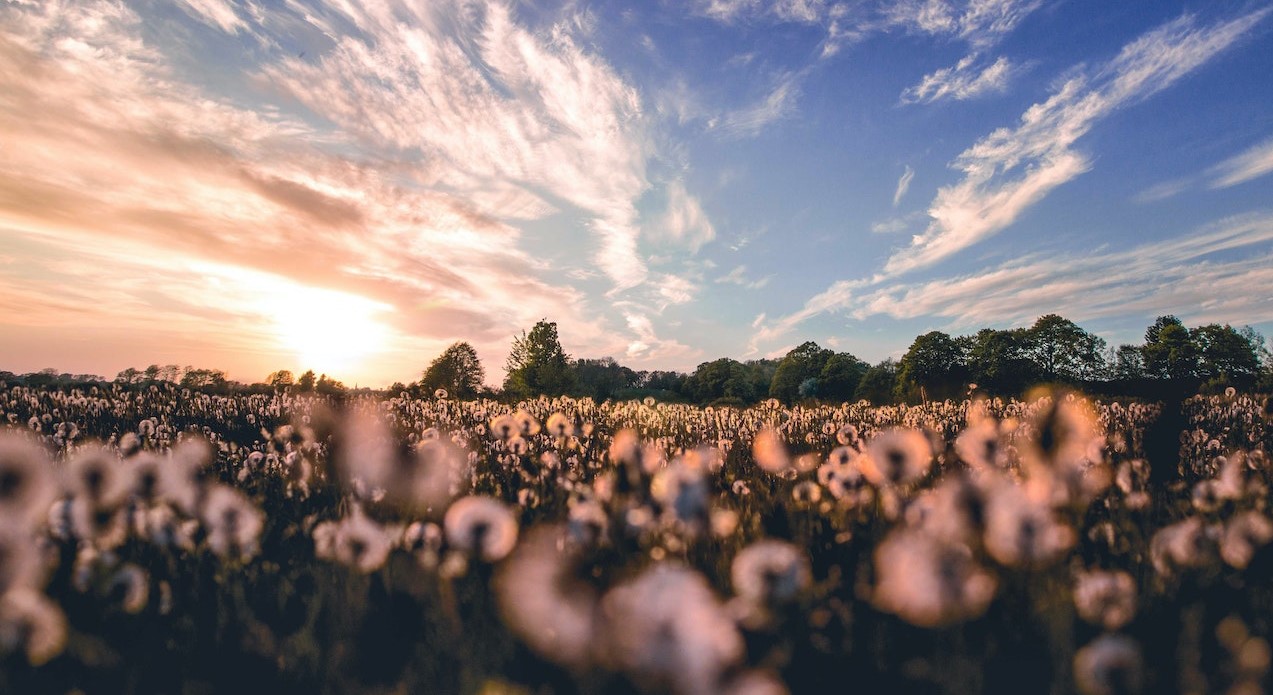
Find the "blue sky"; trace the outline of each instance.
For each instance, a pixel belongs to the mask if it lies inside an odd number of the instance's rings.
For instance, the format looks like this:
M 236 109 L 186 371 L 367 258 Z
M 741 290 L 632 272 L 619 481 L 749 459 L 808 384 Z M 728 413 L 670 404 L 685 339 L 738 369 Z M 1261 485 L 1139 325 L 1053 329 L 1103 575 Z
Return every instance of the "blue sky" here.
M 113 372 L 154 362 L 218 366 L 247 381 L 278 368 L 317 369 L 363 385 L 410 379 L 451 341 L 472 341 L 496 383 L 512 336 L 544 316 L 557 322 L 568 353 L 614 357 L 634 367 L 690 369 L 707 358 L 773 356 L 807 339 L 875 361 L 902 352 L 917 333 L 1028 325 L 1042 313 L 1059 312 L 1115 343 L 1137 341 L 1154 316 L 1174 312 L 1191 325 L 1215 321 L 1273 331 L 1273 6 L 1265 2 L 1204 3 L 1007 0 L 883 2 L 753 1 L 556 3 L 245 0 L 9 2 L 0 6 L 0 128 L 5 140 L 0 185 L 0 368 Z

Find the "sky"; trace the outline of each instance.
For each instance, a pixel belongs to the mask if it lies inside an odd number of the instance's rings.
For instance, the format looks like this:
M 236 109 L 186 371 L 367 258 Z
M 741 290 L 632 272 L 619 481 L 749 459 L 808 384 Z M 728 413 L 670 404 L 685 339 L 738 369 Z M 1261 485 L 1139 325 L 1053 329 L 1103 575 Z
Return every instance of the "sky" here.
M 1273 3 L 1053 0 L 671 0 L 572 2 L 480 0 L 0 0 L 0 369 L 105 374 L 158 362 L 224 369 L 231 378 L 256 382 L 275 369 L 324 371 L 353 386 L 413 380 L 448 345 L 461 339 L 475 345 L 491 383 L 499 383 L 512 338 L 543 317 L 556 322 L 566 351 L 576 357 L 611 356 L 633 368 L 691 370 L 703 360 L 778 356 L 807 339 L 873 362 L 901 354 L 920 333 L 1028 326 L 1041 314 L 1059 313 L 1115 344 L 1138 343 L 1155 316 L 1174 313 L 1189 325 L 1217 322 L 1273 329 Z

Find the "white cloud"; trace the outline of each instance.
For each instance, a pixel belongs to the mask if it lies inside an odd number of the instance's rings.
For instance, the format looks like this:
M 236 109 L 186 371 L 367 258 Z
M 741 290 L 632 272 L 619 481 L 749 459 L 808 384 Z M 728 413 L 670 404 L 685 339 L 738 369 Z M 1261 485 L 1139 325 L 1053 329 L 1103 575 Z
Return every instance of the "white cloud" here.
M 227 33 L 236 34 L 248 28 L 247 23 L 238 15 L 237 3 L 232 0 L 179 0 L 182 4 L 200 20 Z
M 943 317 L 964 328 L 1005 322 L 1022 325 L 1047 312 L 1062 312 L 1070 319 L 1134 318 L 1163 313 L 1174 313 L 1204 322 L 1254 323 L 1273 320 L 1273 294 L 1251 290 L 1273 286 L 1273 214 L 1261 213 L 1225 219 L 1179 239 L 1145 244 L 1125 250 L 1072 254 L 1037 254 L 977 273 L 913 284 L 896 283 L 846 298 L 841 308 L 857 319 L 879 314 L 901 319 Z
M 910 245 L 893 254 L 875 277 L 834 282 L 828 289 L 809 299 L 800 310 L 759 326 L 750 344 L 753 352 L 759 344 L 778 339 L 812 317 L 832 311 L 887 304 L 891 295 L 872 290 L 907 272 L 932 265 L 995 234 L 1013 223 L 1019 215 L 1054 189 L 1089 169 L 1090 161 L 1071 147 L 1101 119 L 1119 108 L 1138 102 L 1164 89 L 1238 40 L 1273 9 L 1262 9 L 1225 22 L 1199 28 L 1190 15 L 1156 28 L 1124 47 L 1120 54 L 1089 76 L 1079 75 L 1066 80 L 1047 101 L 1028 108 L 1017 127 L 996 130 L 962 153 L 953 165 L 965 175 L 961 182 L 941 188 L 927 211 L 932 220 L 924 232 L 913 237 Z M 917 293 L 907 299 L 919 300 Z
M 692 6 L 692 12 L 725 23 L 732 23 L 742 21 L 752 21 L 769 16 L 779 22 L 817 23 L 826 12 L 826 0 L 696 0 Z
M 639 253 L 635 201 L 647 190 L 646 163 L 655 154 L 639 95 L 604 60 L 586 50 L 572 35 L 580 23 L 567 20 L 540 34 L 519 26 L 510 8 L 500 2 L 468 4 L 443 2 L 421 6 L 333 4 L 325 9 L 358 26 L 363 36 L 341 35 L 333 48 L 311 62 L 291 57 L 262 70 L 273 85 L 372 146 L 406 157 L 422 153 L 439 185 L 466 188 L 471 181 L 490 180 L 543 190 L 588 214 L 595 240 L 593 259 L 620 288 L 634 287 L 646 280 L 647 269 Z
M 1166 88 L 1240 38 L 1270 11 L 1266 9 L 1203 28 L 1196 25 L 1189 15 L 1157 28 L 1124 47 L 1120 54 L 1091 75 L 1070 77 L 1047 101 L 1033 106 L 1023 114 L 1018 127 L 998 129 L 962 153 L 953 165 L 965 175 L 958 183 L 941 188 L 928 211 L 933 220 L 925 232 L 914 237 L 910 246 L 895 253 L 885 264 L 885 275 L 894 275 L 934 264 L 1011 226 L 1022 213 L 1057 187 L 1090 169 L 1089 159 L 1072 146 L 1100 120 L 1118 109 L 1137 102 Z
M 723 137 L 732 138 L 754 137 L 768 126 L 792 114 L 800 92 L 799 83 L 802 75 L 795 73 L 788 73 L 780 78 L 770 92 L 760 100 L 750 105 L 728 113 L 710 123 L 710 127 Z
M 984 47 L 994 43 L 1013 30 L 1031 13 L 1041 6 L 1041 0 L 974 0 L 970 2 L 956 2 L 949 0 L 897 0 L 883 4 L 881 11 L 886 25 L 899 27 L 911 32 L 934 35 L 946 35 L 960 38 L 977 47 Z
M 747 267 L 744 265 L 739 265 L 734 268 L 728 273 L 715 279 L 715 283 L 720 284 L 732 284 L 744 287 L 750 289 L 760 289 L 768 285 L 773 276 L 769 275 L 754 280 L 747 278 Z
M 364 31 L 363 38 L 344 37 L 313 65 L 292 59 L 262 69 L 263 76 L 336 125 L 323 130 L 269 108 L 254 110 L 182 81 L 167 70 L 168 56 L 141 39 L 142 18 L 113 1 L 0 7 L 0 92 L 13 107 L 0 112 L 0 130 L 8 136 L 0 184 L 0 238 L 20 263 L 0 265 L 2 333 L 52 345 L 76 340 L 69 326 L 100 328 L 104 347 L 133 355 L 202 337 L 198 355 L 218 354 L 251 379 L 275 348 L 245 339 L 259 332 L 232 291 L 212 297 L 200 277 L 275 277 L 280 287 L 318 287 L 389 308 L 382 317 L 389 339 L 410 348 L 354 377 L 367 384 L 409 376 L 422 354 L 463 336 L 497 365 L 513 333 L 545 315 L 557 320 L 571 349 L 599 355 L 623 349 L 628 339 L 608 325 L 595 298 L 570 286 L 524 243 L 516 222 L 552 215 L 557 202 L 581 208 L 597 227 L 597 264 L 619 285 L 642 280 L 646 272 L 638 250 L 635 201 L 645 189 L 645 157 L 652 156 L 637 95 L 603 63 L 580 49 L 560 28 L 542 36 L 515 26 L 505 7 L 494 5 L 465 27 L 478 32 L 464 48 L 483 50 L 484 72 L 475 71 L 458 38 L 432 33 L 439 24 L 422 18 L 409 29 L 386 21 L 392 12 L 379 4 L 322 8 L 324 23 L 338 10 Z M 659 278 L 659 287 L 647 290 L 667 304 L 693 296 L 694 284 Z M 76 283 L 113 290 L 85 292 Z
M 693 252 L 714 239 L 716 233 L 713 225 L 697 198 L 689 194 L 682 182 L 674 181 L 667 186 L 668 203 L 664 215 L 656 222 L 652 236 L 656 240 L 671 242 L 688 249 Z
M 1214 189 L 1225 188 L 1246 182 L 1273 172 L 1273 138 L 1270 138 L 1215 166 L 1208 173 L 1216 178 L 1209 186 Z
M 900 99 L 903 104 L 929 103 L 948 98 L 959 101 L 971 99 L 993 92 L 1001 93 L 1006 90 L 1008 82 L 1016 70 L 1008 58 L 1002 56 L 988 66 L 977 65 L 977 54 L 970 54 L 951 67 L 944 68 L 924 76 L 918 84 L 908 88 L 902 92 Z
M 896 186 L 895 192 L 893 196 L 892 203 L 894 208 L 898 207 L 902 199 L 908 191 L 910 185 L 915 173 L 913 169 L 908 165 L 899 179 Z

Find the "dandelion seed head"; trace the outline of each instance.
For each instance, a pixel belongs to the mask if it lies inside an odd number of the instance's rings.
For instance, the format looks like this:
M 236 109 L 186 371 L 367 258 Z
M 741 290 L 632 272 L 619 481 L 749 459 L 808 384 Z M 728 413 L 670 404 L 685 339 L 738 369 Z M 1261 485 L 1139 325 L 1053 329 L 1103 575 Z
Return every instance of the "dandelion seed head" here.
M 447 541 L 453 547 L 489 563 L 503 559 L 517 543 L 518 525 L 509 509 L 499 502 L 489 497 L 470 496 L 456 500 L 446 512 L 444 528 Z

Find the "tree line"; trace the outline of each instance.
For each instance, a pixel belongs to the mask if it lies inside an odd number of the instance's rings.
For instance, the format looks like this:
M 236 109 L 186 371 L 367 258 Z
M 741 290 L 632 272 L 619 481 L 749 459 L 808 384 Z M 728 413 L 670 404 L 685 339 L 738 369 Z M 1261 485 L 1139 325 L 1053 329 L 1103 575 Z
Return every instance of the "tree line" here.
M 1215 392 L 1231 386 L 1246 390 L 1273 391 L 1273 362 L 1263 336 L 1249 326 L 1239 328 L 1214 323 L 1188 328 L 1176 316 L 1159 316 L 1145 331 L 1143 344 L 1111 347 L 1101 338 L 1057 314 L 1047 314 L 1025 329 L 985 329 L 959 337 L 935 330 L 916 337 L 902 358 L 871 364 L 847 352 L 835 352 L 809 340 L 779 358 L 746 360 L 724 357 L 699 364 L 692 372 L 634 370 L 611 358 L 572 358 L 562 347 L 556 323 L 544 319 L 514 338 L 500 389 L 486 386 L 486 373 L 474 347 L 465 341 L 452 344 L 430 363 L 416 383 L 394 383 L 389 391 L 432 395 L 441 390 L 453 398 L 489 397 L 516 400 L 543 395 L 589 397 L 597 401 L 652 398 L 669 402 L 746 406 L 771 398 L 787 404 L 812 401 L 833 402 L 864 400 L 879 404 L 960 398 L 971 393 L 1017 397 L 1039 384 L 1065 384 L 1098 394 L 1155 397 L 1183 391 Z M 245 384 L 228 380 L 223 370 L 152 364 L 144 369 L 129 368 L 118 373 L 113 383 L 129 387 L 164 383 L 207 392 L 263 392 L 282 389 L 340 395 L 351 391 L 342 382 L 309 370 L 296 377 L 289 369 L 272 372 L 261 383 Z M 52 387 L 112 383 L 93 375 L 58 374 L 53 368 L 22 376 L 0 371 L 0 382 Z
M 501 392 L 484 387 L 485 373 L 474 349 L 466 342 L 455 343 L 434 360 L 415 387 L 423 391 L 442 389 L 458 397 L 489 395 L 513 399 L 547 395 L 587 396 L 597 400 L 652 397 L 668 401 L 745 406 L 771 397 L 788 404 L 806 401 L 836 402 L 866 400 L 879 404 L 963 397 L 971 392 L 1005 396 L 1020 395 L 1039 384 L 1065 384 L 1098 393 L 1156 396 L 1166 385 L 1175 390 L 1273 389 L 1273 363 L 1263 337 L 1251 327 L 1211 324 L 1188 328 L 1175 316 L 1161 316 L 1146 330 L 1144 344 L 1108 347 L 1105 340 L 1057 314 L 1047 314 L 1026 329 L 985 329 L 961 337 L 934 330 L 917 337 L 900 359 L 871 364 L 847 352 L 835 352 L 809 340 L 780 358 L 741 361 L 726 357 L 699 364 L 693 372 L 632 370 L 610 357 L 576 360 L 563 351 L 556 324 L 545 319 L 514 339 Z

